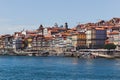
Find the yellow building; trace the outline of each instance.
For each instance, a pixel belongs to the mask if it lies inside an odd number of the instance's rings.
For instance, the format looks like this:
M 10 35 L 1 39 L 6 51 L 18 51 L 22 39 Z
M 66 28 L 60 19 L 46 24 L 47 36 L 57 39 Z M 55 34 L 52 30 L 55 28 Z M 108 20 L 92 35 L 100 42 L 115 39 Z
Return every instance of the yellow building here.
M 0 38 L 0 49 L 3 49 L 4 47 L 3 40 L 1 36 Z
M 72 44 L 75 48 L 79 47 L 80 48 L 85 48 L 86 46 L 86 34 L 83 32 L 79 32 L 77 33 L 76 33 L 72 35 Z
M 27 39 L 28 43 L 28 48 L 31 48 L 32 46 L 32 39 L 30 38 Z

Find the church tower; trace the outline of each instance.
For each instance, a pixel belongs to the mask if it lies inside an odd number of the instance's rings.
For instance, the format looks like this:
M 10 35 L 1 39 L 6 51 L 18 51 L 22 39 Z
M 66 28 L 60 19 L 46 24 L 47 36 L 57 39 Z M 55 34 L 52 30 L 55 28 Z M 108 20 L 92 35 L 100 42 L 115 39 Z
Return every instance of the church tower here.
M 68 29 L 68 23 L 66 21 L 64 28 L 67 29 Z

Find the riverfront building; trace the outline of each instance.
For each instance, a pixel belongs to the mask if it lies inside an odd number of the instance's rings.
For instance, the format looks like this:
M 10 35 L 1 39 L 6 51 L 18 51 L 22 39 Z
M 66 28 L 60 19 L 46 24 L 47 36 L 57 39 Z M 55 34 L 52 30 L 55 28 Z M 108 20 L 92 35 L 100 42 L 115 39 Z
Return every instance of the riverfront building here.
M 86 34 L 83 32 L 80 32 L 72 34 L 72 43 L 75 48 L 80 49 L 86 48 Z
M 52 27 L 45 27 L 41 25 L 35 30 L 23 30 L 19 32 L 16 32 L 12 35 L 1 35 L 0 38 L 0 49 L 11 48 L 14 50 L 29 50 L 33 51 L 38 50 L 53 50 L 59 52 L 69 51 L 74 50 L 84 49 L 89 48 L 89 49 L 93 48 L 94 49 L 98 49 L 103 48 L 105 44 L 112 43 L 113 43 L 118 46 L 118 50 L 119 49 L 120 43 L 120 18 L 114 18 L 108 21 L 101 20 L 101 21 L 94 23 L 79 24 L 73 28 L 69 28 L 67 23 L 66 22 L 64 26 L 58 26 L 57 23 Z
M 104 44 L 105 46 L 105 41 L 107 38 L 106 34 L 106 30 L 102 28 L 91 28 L 93 29 L 88 29 L 86 32 L 86 44 L 88 48 L 103 48 Z

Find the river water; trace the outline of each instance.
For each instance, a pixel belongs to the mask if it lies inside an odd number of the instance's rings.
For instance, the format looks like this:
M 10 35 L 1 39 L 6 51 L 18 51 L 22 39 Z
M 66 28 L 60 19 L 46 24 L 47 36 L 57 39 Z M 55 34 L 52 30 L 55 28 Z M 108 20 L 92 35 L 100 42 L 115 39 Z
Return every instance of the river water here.
M 105 59 L 101 58 L 95 59 L 82 59 L 78 58 L 64 57 L 37 57 L 19 56 L 0 56 L 0 80 L 120 80 L 120 59 Z

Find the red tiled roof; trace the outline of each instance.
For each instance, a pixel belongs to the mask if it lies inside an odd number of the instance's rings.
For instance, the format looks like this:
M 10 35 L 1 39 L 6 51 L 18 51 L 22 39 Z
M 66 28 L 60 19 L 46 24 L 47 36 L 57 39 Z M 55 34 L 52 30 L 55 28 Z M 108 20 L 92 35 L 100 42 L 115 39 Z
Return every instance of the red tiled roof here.
M 27 34 L 34 34 L 38 31 L 26 31 Z
M 111 35 L 119 34 L 119 32 L 115 31 L 113 32 L 109 32 L 106 34 Z
M 94 28 L 97 30 L 106 30 L 103 28 Z

